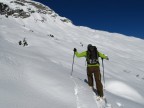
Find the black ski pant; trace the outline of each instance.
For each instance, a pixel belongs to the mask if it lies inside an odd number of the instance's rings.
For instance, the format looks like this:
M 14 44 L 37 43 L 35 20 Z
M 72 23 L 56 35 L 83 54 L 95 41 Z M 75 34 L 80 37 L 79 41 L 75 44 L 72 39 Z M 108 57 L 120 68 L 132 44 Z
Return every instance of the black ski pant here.
M 88 81 L 89 86 L 92 86 L 93 88 L 93 75 L 94 73 L 94 77 L 95 79 L 97 92 L 100 97 L 103 97 L 103 86 L 101 82 L 101 77 L 100 70 L 98 66 L 94 66 L 92 67 L 87 67 L 87 71 Z

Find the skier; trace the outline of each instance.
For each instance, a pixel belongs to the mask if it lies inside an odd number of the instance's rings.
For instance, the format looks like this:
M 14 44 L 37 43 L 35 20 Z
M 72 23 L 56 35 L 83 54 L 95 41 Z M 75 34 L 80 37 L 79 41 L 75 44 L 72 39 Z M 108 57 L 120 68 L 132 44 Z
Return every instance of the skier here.
M 23 46 L 28 46 L 28 44 L 26 40 L 26 38 L 24 38 L 23 41 Z
M 99 97 L 99 98 L 103 98 L 103 86 L 101 82 L 101 77 L 100 70 L 99 66 L 100 66 L 98 58 L 101 57 L 102 59 L 106 59 L 109 60 L 108 56 L 105 55 L 98 51 L 97 50 L 96 46 L 92 46 L 90 43 L 87 47 L 87 51 L 86 51 L 79 53 L 78 53 L 76 48 L 73 49 L 75 50 L 73 50 L 76 56 L 79 57 L 86 57 L 87 65 L 87 71 L 88 83 L 91 89 L 92 88 L 94 91 L 93 82 L 93 73 L 95 78 L 96 84 L 97 93 Z
M 22 41 L 19 41 L 19 45 L 22 45 Z

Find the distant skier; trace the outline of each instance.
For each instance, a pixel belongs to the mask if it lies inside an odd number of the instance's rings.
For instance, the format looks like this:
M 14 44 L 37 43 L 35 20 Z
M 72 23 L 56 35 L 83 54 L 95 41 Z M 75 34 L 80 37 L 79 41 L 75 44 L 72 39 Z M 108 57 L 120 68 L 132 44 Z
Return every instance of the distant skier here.
M 22 41 L 19 41 L 19 45 L 22 45 Z
M 76 48 L 74 48 L 74 52 L 77 57 L 86 57 L 87 65 L 87 71 L 88 83 L 91 88 L 94 89 L 93 86 L 93 73 L 95 78 L 96 83 L 96 87 L 97 91 L 99 97 L 103 97 L 103 86 L 101 82 L 101 80 L 100 67 L 99 69 L 100 64 L 98 58 L 101 57 L 101 58 L 109 60 L 109 58 L 105 55 L 98 51 L 97 50 L 96 46 L 92 46 L 90 43 L 87 47 L 87 51 L 83 51 L 85 52 L 78 53 Z
M 28 44 L 26 40 L 26 38 L 24 38 L 23 41 L 23 46 L 28 46 Z

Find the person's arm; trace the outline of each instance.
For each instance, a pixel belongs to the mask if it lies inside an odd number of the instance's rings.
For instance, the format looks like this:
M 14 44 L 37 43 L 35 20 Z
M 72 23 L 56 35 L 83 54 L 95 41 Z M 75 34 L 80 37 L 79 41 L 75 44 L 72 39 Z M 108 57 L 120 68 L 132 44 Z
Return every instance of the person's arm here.
M 76 51 L 75 54 L 77 57 L 86 57 L 86 51 L 79 53 Z
M 109 60 L 108 56 L 107 56 L 104 54 L 100 52 L 98 52 L 99 56 L 100 57 L 104 59 L 105 59 Z

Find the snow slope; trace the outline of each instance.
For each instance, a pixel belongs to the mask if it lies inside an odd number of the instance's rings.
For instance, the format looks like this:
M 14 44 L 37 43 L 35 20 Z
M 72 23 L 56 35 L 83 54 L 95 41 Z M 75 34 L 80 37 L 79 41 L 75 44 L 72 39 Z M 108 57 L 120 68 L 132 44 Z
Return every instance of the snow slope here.
M 0 15 L 0 107 L 3 108 L 72 108 L 100 108 L 101 104 L 96 101 L 96 97 L 83 80 L 87 77 L 86 74 L 85 58 L 80 58 L 82 59 L 75 58 L 75 62 L 74 66 L 73 77 L 70 76 L 72 67 L 73 51 L 73 47 L 77 48 L 79 52 L 86 50 L 88 44 L 90 43 L 97 46 L 98 50 L 103 53 L 108 55 L 110 59 L 109 61 L 104 60 L 105 70 L 105 79 L 106 81 L 104 94 L 106 96 L 109 108 L 144 108 L 144 66 L 143 68 L 144 60 L 144 40 L 139 39 L 134 37 L 128 37 L 121 34 L 113 33 L 102 31 L 95 30 L 85 27 L 81 27 L 73 25 L 70 20 L 65 21 L 61 20 L 66 18 L 60 16 L 53 11 L 49 14 L 38 13 L 37 8 L 28 3 L 24 6 L 9 2 L 13 0 L 2 0 L 0 1 L 8 5 L 13 9 L 18 8 L 23 9 L 27 12 L 27 8 L 31 8 L 36 12 L 31 14 L 31 16 L 23 19 L 19 17 L 17 18 L 10 16 L 6 19 L 5 15 Z M 23 40 L 25 37 L 29 45 L 25 47 L 18 45 L 18 41 Z M 101 71 L 102 73 L 102 66 Z

